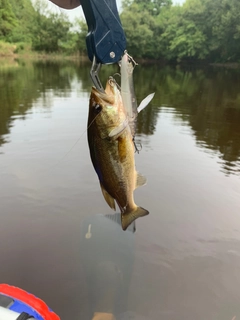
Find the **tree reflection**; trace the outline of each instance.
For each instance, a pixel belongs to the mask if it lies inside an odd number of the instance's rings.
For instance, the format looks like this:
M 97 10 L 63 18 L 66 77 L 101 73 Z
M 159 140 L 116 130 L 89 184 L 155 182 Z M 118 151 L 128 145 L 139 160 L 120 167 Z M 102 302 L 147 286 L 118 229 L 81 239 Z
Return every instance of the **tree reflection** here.
M 151 92 L 156 92 L 155 97 L 148 107 L 139 114 L 137 128 L 137 134 L 153 135 L 155 131 L 158 117 L 163 107 L 168 108 L 172 113 L 177 121 L 183 122 L 191 127 L 197 143 L 200 147 L 218 154 L 221 160 L 223 171 L 228 174 L 239 172 L 240 146 L 240 95 L 239 91 L 240 79 L 240 70 L 205 68 L 197 69 L 188 67 L 184 69 L 169 67 L 163 67 L 159 65 L 141 65 L 136 67 L 134 74 L 135 90 L 139 102 Z M 80 90 L 88 95 L 91 89 L 92 84 L 89 77 L 90 63 L 82 64 L 70 62 L 52 62 L 47 61 L 31 63 L 21 62 L 8 67 L 0 68 L 0 145 L 6 142 L 15 115 L 25 117 L 36 101 L 40 99 L 42 106 L 47 107 L 51 106 L 50 96 L 69 97 L 72 90 Z M 114 75 L 119 69 L 115 66 L 103 66 L 99 76 L 104 85 L 110 75 Z M 114 76 L 118 81 L 118 75 Z
M 1 92 L 0 107 L 0 144 L 6 142 L 5 135 L 9 133 L 12 123 L 12 117 L 17 114 L 24 116 L 27 111 L 31 106 L 33 100 L 39 97 L 39 91 L 37 91 L 35 81 L 29 81 L 29 79 L 32 79 L 34 73 L 32 67 L 26 68 L 16 67 L 12 68 L 10 66 L 5 68 L 1 70 L 0 83 Z
M 219 152 L 223 163 L 224 172 L 228 174 L 235 173 L 239 170 L 238 162 L 240 158 L 240 94 L 238 89 L 240 84 L 240 72 L 237 70 L 216 69 L 210 68 L 198 70 L 188 68 L 187 70 L 175 69 L 167 67 L 163 68 L 156 67 L 145 68 L 139 72 L 136 77 L 136 86 L 144 95 L 148 92 L 152 91 L 156 91 L 156 95 L 152 106 L 145 109 L 143 114 L 139 116 L 138 131 L 147 134 L 153 134 L 156 124 L 156 120 L 160 106 L 166 106 L 174 110 L 174 114 L 176 118 L 188 123 L 192 130 L 199 146 Z M 151 79 L 151 85 L 147 88 L 147 79 Z
M 14 117 L 21 116 L 23 120 L 27 114 L 37 100 L 41 98 L 41 103 L 43 107 L 49 107 L 49 92 L 52 91 L 53 95 L 58 96 L 65 97 L 69 96 L 72 80 L 75 74 L 75 66 L 69 62 L 58 64 L 60 63 L 46 62 L 32 62 L 21 61 L 17 63 L 14 61 L 8 65 L 1 63 L 0 74 L 0 146 L 7 141 L 6 135 L 10 133 L 10 129 L 13 123 Z

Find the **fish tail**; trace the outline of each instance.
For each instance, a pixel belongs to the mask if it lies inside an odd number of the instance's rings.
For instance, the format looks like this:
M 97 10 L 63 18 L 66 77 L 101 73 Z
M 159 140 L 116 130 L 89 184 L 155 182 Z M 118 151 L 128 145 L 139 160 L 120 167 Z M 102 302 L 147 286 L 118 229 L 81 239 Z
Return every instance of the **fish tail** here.
M 138 218 L 141 217 L 145 216 L 149 214 L 149 211 L 141 207 L 136 207 L 134 210 L 125 212 L 121 214 L 121 218 L 122 228 L 124 230 L 126 230 L 130 224 Z

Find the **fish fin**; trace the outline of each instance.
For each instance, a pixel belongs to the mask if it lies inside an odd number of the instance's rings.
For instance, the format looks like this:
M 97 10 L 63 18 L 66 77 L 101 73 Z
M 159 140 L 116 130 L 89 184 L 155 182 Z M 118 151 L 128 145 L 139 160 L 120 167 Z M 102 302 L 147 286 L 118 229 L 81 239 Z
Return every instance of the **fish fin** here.
M 147 181 L 146 177 L 142 175 L 139 173 L 137 173 L 136 182 L 136 188 L 141 187 L 139 186 L 143 186 L 145 185 Z
M 128 121 L 126 118 L 119 126 L 115 128 L 110 132 L 108 136 L 111 137 L 109 138 L 115 137 L 122 133 L 127 126 L 128 125 Z
M 143 99 L 137 109 L 138 113 L 140 113 L 150 102 L 153 98 L 155 94 L 156 93 L 152 93 L 150 94 L 145 98 Z
M 116 211 L 115 202 L 113 197 L 108 193 L 100 181 L 100 184 L 102 192 L 103 195 L 105 200 L 110 207 L 111 208 Z
M 125 230 L 127 229 L 130 224 L 138 218 L 141 217 L 145 216 L 149 214 L 149 211 L 141 207 L 135 207 L 137 208 L 130 212 L 128 212 L 122 213 L 121 216 L 122 229 Z

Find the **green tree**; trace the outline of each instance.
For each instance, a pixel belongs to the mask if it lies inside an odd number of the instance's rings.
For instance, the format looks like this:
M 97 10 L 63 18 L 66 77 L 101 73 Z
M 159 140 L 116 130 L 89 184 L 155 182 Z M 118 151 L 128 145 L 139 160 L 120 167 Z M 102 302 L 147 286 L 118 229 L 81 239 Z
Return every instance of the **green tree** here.
M 129 7 L 134 3 L 135 3 L 139 6 L 140 10 L 146 11 L 150 13 L 152 15 L 158 15 L 161 11 L 162 8 L 167 6 L 167 7 L 171 6 L 172 2 L 172 0 L 137 0 L 133 1 L 129 0 L 125 0 L 124 2 L 123 0 L 123 6 L 124 8 Z
M 157 18 L 158 24 L 161 31 L 162 31 L 159 40 L 162 49 L 167 59 L 176 59 L 180 60 L 183 59 L 202 59 L 206 58 L 209 52 L 207 45 L 207 38 L 196 21 L 195 15 L 202 11 L 201 0 L 191 0 L 191 6 L 194 2 L 195 9 L 194 14 L 190 14 L 189 8 L 187 4 L 181 7 L 179 6 L 174 6 L 167 10 L 162 11 Z
M 204 1 L 196 0 L 187 0 L 183 7 L 185 11 L 184 17 L 193 21 L 194 21 L 197 27 L 205 37 L 207 50 L 209 51 L 208 58 L 213 61 L 234 61 L 238 60 L 240 45 L 239 40 L 240 36 L 239 32 L 240 28 L 240 2 L 237 0 L 202 0 Z
M 66 42 L 71 25 L 69 21 L 67 16 L 62 12 L 58 14 L 49 12 L 47 5 L 43 5 L 41 1 L 35 3 L 34 7 L 36 12 L 35 17 L 34 25 L 32 27 L 32 43 L 33 49 L 37 51 L 55 52 L 61 50 L 61 43 Z
M 87 24 L 85 20 L 86 19 L 75 19 L 74 23 L 75 31 L 76 47 L 80 54 L 86 55 L 87 54 L 86 41 L 86 36 L 88 32 Z
M 122 12 L 121 17 L 121 21 L 126 35 L 128 51 L 133 55 L 137 57 L 150 58 L 156 58 L 156 50 L 154 49 L 156 44 L 154 37 L 154 32 L 156 28 L 155 20 L 149 12 L 145 10 L 142 11 L 141 7 L 137 3 L 132 3 L 127 9 Z
M 213 12 L 214 20 L 217 22 L 212 25 L 212 33 L 213 37 L 217 40 L 217 46 L 216 50 L 217 58 L 223 61 L 239 61 L 240 43 L 240 5 L 239 1 L 235 0 L 225 1 L 227 0 L 221 0 L 218 4 L 218 9 L 217 11 L 212 8 L 212 3 L 208 2 L 208 8 Z
M 176 5 L 172 6 L 171 1 L 165 0 L 125 0 L 123 3 L 123 11 L 121 17 L 126 34 L 129 48 L 140 57 L 173 60 L 200 59 L 207 59 L 212 62 L 239 61 L 240 43 L 240 0 L 188 0 L 181 6 Z
M 17 21 L 14 15 L 11 4 L 8 0 L 0 0 L 0 39 L 2 39 L 8 35 L 16 25 L 17 23 Z
M 32 4 L 31 0 L 8 0 L 10 3 L 12 7 L 13 12 L 16 19 L 16 24 L 14 28 L 13 28 L 7 38 L 7 41 L 12 42 L 31 42 L 31 30 L 35 20 L 35 11 Z

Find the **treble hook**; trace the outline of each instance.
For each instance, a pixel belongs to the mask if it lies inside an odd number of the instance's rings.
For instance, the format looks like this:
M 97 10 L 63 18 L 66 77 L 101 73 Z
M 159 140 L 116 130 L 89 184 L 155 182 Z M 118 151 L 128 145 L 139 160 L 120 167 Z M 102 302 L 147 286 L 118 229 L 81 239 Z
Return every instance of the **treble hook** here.
M 135 138 L 133 138 L 133 141 L 135 149 L 135 154 L 137 151 L 138 155 L 139 153 L 142 149 L 142 144 L 140 143 L 138 143 L 138 146 L 136 142 L 135 143 Z

